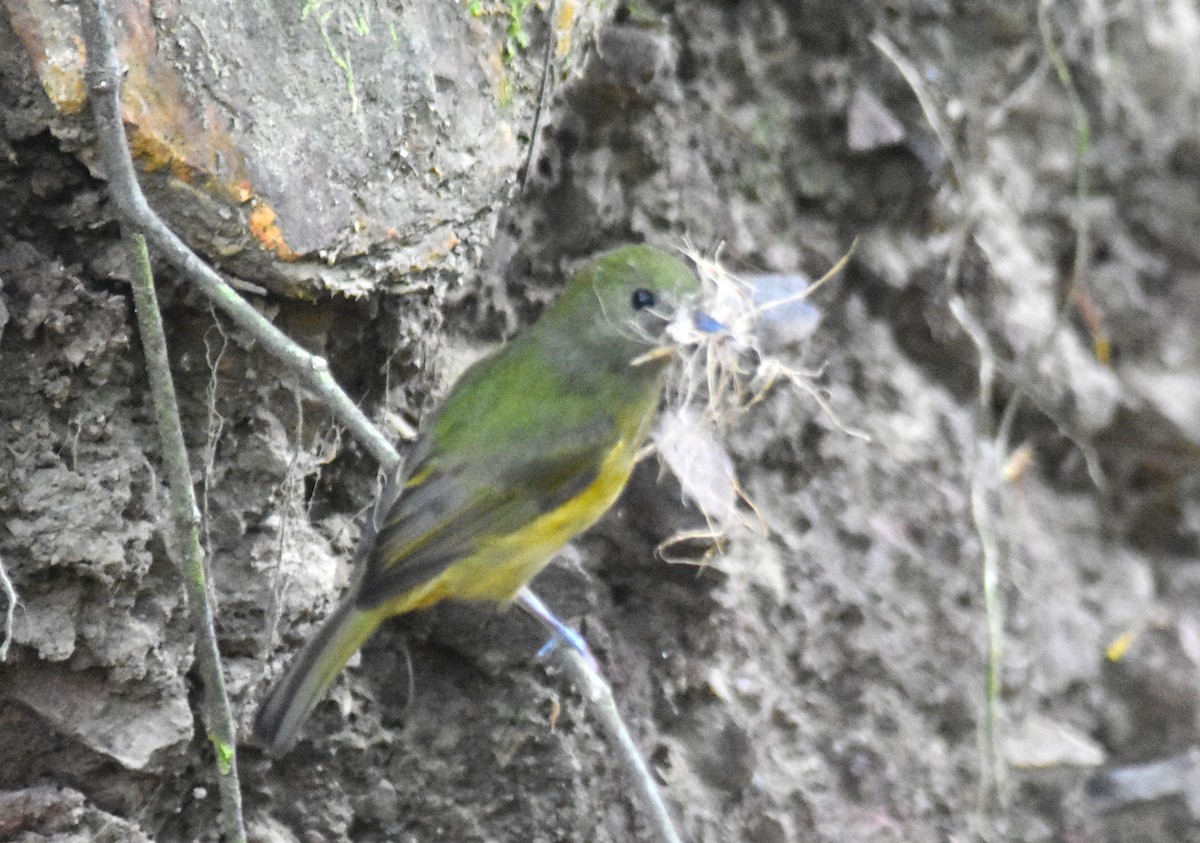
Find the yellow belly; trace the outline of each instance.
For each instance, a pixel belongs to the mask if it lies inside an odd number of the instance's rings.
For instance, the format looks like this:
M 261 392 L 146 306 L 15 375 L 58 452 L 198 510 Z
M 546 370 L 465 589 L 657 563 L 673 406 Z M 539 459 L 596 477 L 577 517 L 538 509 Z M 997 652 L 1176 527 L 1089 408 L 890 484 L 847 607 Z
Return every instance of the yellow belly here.
M 384 609 L 385 614 L 392 615 L 429 607 L 444 599 L 507 603 L 543 568 L 566 543 L 596 522 L 615 502 L 628 480 L 635 462 L 634 442 L 622 440 L 605 459 L 595 481 L 578 495 L 556 509 L 541 516 L 515 532 L 496 537 L 483 544 L 477 552 L 451 565 L 433 580 L 403 595 Z

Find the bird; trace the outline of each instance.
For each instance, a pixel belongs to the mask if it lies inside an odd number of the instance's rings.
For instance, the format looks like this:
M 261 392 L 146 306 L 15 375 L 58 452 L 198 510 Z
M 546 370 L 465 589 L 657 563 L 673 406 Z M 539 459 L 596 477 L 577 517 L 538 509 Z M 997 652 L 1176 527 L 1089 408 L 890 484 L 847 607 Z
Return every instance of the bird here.
M 667 328 L 696 311 L 702 289 L 696 276 L 680 258 L 661 249 L 641 244 L 615 248 L 586 262 L 534 324 L 466 370 L 422 423 L 407 456 L 387 480 L 359 541 L 351 587 L 261 702 L 252 728 L 256 741 L 274 754 L 285 752 L 297 739 L 304 723 L 352 656 L 386 619 L 450 600 L 508 605 L 569 541 L 595 523 L 616 502 L 640 456 L 661 399 L 673 349 Z

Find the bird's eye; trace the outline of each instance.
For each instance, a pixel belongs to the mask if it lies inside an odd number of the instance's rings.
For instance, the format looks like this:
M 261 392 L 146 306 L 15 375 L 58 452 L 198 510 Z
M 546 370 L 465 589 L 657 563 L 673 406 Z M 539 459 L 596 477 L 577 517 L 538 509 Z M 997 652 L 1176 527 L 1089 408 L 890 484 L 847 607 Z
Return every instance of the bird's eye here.
M 656 298 L 650 290 L 643 288 L 639 288 L 633 292 L 631 302 L 634 310 L 642 310 L 654 306 L 656 302 Z

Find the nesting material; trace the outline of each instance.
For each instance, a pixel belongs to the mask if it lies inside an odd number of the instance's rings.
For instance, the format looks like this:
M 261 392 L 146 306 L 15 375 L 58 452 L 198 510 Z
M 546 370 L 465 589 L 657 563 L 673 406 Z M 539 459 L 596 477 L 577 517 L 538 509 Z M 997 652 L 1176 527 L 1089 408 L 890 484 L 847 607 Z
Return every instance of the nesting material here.
M 666 405 L 650 438 L 661 465 L 679 480 L 684 497 L 702 511 L 709 529 L 672 536 L 659 546 L 659 553 L 669 559 L 669 549 L 684 542 L 706 540 L 712 553 L 722 548 L 725 536 L 738 527 L 768 531 L 768 525 L 738 483 L 734 462 L 725 444 L 730 431 L 744 413 L 782 380 L 806 391 L 829 413 L 829 408 L 813 383 L 819 372 L 805 372 L 792 368 L 769 350 L 807 338 L 817 329 L 821 312 L 807 300 L 811 293 L 843 269 L 851 254 L 847 253 L 823 278 L 811 284 L 803 274 L 736 276 L 720 264 L 719 253 L 710 259 L 689 246 L 683 251 L 694 262 L 702 287 L 701 313 L 679 312 L 667 333 L 678 360 L 666 389 Z

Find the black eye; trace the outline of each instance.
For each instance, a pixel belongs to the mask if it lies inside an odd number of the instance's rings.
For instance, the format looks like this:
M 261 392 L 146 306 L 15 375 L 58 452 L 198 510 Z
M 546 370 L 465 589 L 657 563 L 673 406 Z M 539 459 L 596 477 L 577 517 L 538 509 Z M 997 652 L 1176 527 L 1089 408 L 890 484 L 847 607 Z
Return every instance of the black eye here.
M 655 296 L 650 290 L 643 288 L 639 288 L 633 292 L 631 302 L 634 310 L 642 310 L 654 306 L 656 302 Z

